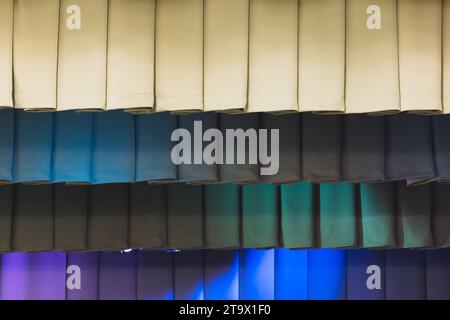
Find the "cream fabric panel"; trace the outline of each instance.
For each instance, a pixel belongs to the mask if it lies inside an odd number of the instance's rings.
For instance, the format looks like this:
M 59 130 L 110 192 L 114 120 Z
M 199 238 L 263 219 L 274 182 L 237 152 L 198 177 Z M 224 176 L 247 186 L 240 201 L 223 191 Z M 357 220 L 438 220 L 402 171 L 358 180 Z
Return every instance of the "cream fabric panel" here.
M 58 69 L 58 89 L 57 106 L 58 110 L 80 109 L 87 110 L 100 110 L 105 109 L 106 101 L 106 70 L 107 48 L 107 22 L 108 0 L 61 0 Z
M 444 0 L 443 7 L 443 67 L 442 65 L 443 71 L 443 112 L 449 115 L 450 111 L 450 0 Z
M 254 112 L 273 111 L 298 111 L 297 100 L 298 40 L 298 0 L 250 0 L 249 71 L 249 100 L 248 111 Z
M 347 0 L 346 31 L 346 113 L 384 113 L 400 111 L 398 68 L 397 23 L 397 0 Z
M 441 43 L 441 36 L 442 20 L 441 18 L 442 0 L 398 0 L 398 28 L 401 105 L 401 111 L 409 111 L 427 113 L 438 112 L 442 110 L 441 101 L 441 56 L 442 52 Z
M 56 110 L 57 74 L 58 35 L 59 23 L 59 0 L 16 0 L 14 8 L 14 85 L 15 107 L 31 111 Z
M 247 104 L 248 54 L 248 34 L 249 12 L 249 0 L 204 0 L 205 11 L 204 42 L 204 107 L 205 111 L 210 111 L 225 110 L 230 111 L 244 110 Z
M 299 111 L 330 112 L 344 112 L 345 54 L 345 0 L 299 0 L 299 90 Z
M 156 99 L 157 111 L 166 111 L 183 112 L 195 110 L 203 110 L 203 0 L 157 0 L 156 5 L 156 81 Z
M 131 112 L 141 113 L 151 111 L 154 103 L 154 50 L 155 0 L 109 0 L 108 33 L 107 98 L 107 109 L 126 109 Z
M 9 107 L 13 107 L 12 91 L 13 93 L 12 74 L 12 46 L 13 24 L 13 0 L 0 0 L 0 108 Z

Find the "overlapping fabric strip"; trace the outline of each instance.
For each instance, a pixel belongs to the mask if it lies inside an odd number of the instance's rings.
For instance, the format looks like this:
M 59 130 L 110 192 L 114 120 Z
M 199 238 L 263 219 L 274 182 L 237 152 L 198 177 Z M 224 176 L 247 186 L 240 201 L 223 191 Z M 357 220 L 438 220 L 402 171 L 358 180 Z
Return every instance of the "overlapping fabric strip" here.
M 231 112 L 242 111 L 352 113 L 389 113 L 403 111 L 423 113 L 449 113 L 450 52 L 448 43 L 450 0 L 226 0 L 0 0 L 0 106 L 20 108 L 31 111 L 68 110 L 88 111 L 122 109 L 138 113 L 157 111 L 185 112 L 217 110 Z
M 247 249 L 222 251 L 203 250 L 172 253 L 152 251 L 72 253 L 51 252 L 28 254 L 24 253 L 4 254 L 0 256 L 0 300 L 42 299 L 61 300 L 272 300 L 421 300 L 427 299 L 450 300 L 450 249 L 430 250 L 333 250 L 328 249 L 298 250 L 279 249 L 261 250 Z
M 59 183 L 82 184 L 127 183 L 147 181 L 152 183 L 181 182 L 200 184 L 222 182 L 245 183 L 283 183 L 301 181 L 326 182 L 335 181 L 358 182 L 373 182 L 407 180 L 409 186 L 437 180 L 445 183 L 450 180 L 450 145 L 447 140 L 450 133 L 450 116 L 442 115 L 427 117 L 410 114 L 402 114 L 377 117 L 362 115 L 315 115 L 310 113 L 277 115 L 266 113 L 229 114 L 210 112 L 187 115 L 172 115 L 166 112 L 147 115 L 134 115 L 117 110 L 92 114 L 77 114 L 73 111 L 53 113 L 31 113 L 20 110 L 0 110 L 0 183 Z M 249 133 L 243 140 L 236 136 L 226 137 L 228 128 L 234 133 L 242 129 L 242 133 Z M 206 162 L 204 155 L 212 144 L 216 149 L 211 162 Z M 260 146 L 267 142 L 267 154 L 270 163 L 263 163 Z M 212 130 L 221 134 L 223 143 L 219 144 L 216 137 L 206 135 Z M 278 146 L 275 150 L 272 130 L 279 130 Z M 263 168 L 268 168 L 272 165 L 279 170 L 270 174 L 262 174 Z M 185 146 L 184 152 L 177 152 L 175 146 L 183 142 Z M 183 129 L 188 135 L 180 138 L 175 129 Z M 180 160 L 179 156 L 186 153 L 190 162 Z M 229 141 L 235 149 L 227 150 Z M 243 149 L 236 148 L 242 141 Z M 227 161 L 229 151 L 231 161 Z M 221 162 L 218 153 L 223 156 Z
M 0 252 L 65 250 L 70 251 L 90 250 L 118 250 L 130 248 L 154 249 L 159 248 L 193 249 L 202 248 L 226 249 L 231 248 L 272 248 L 276 247 L 295 248 L 437 248 L 450 246 L 450 186 L 441 184 L 429 184 L 412 188 L 403 183 L 368 184 L 326 183 L 315 185 L 307 183 L 296 183 L 279 186 L 271 184 L 262 184 L 238 186 L 231 184 L 200 186 L 182 184 L 160 185 L 138 184 L 110 184 L 95 186 L 69 186 L 62 184 L 40 186 L 20 185 L 0 186 Z

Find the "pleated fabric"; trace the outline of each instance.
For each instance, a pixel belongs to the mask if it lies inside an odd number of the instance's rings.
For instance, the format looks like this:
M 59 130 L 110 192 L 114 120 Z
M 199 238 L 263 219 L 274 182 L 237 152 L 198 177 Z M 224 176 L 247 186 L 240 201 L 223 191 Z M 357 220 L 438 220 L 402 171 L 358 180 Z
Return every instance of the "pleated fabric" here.
M 249 92 L 248 111 L 268 111 L 275 112 L 298 111 L 297 100 L 297 70 L 298 60 L 297 56 L 298 50 L 297 42 L 298 36 L 298 0 L 283 0 L 275 2 L 268 0 L 250 1 L 249 44 Z
M 205 246 L 215 248 L 233 248 L 240 247 L 240 239 L 241 199 L 241 187 L 231 184 L 218 184 L 214 185 L 209 185 L 204 187 L 204 208 Z
M 136 167 L 135 178 L 136 182 L 147 181 L 155 183 L 158 182 L 172 182 L 177 180 L 177 166 L 171 161 L 171 151 L 175 144 L 171 140 L 171 134 L 178 126 L 177 117 L 172 116 L 166 112 L 162 112 L 151 115 L 143 115 L 137 116 L 135 121 L 136 131 L 136 140 L 135 144 L 136 152 Z
M 13 160 L 14 148 L 13 150 L 14 142 L 14 129 L 15 125 L 14 118 L 14 114 L 12 110 L 0 110 L 0 185 L 6 183 L 13 181 Z
M 346 4 L 344 0 L 299 0 L 299 14 L 298 83 L 298 91 L 299 111 L 329 112 L 333 113 L 345 111 L 344 95 L 345 91 L 345 44 Z
M 399 180 L 406 176 L 409 177 L 409 184 L 420 184 L 431 181 L 436 180 L 436 171 L 433 156 L 433 143 L 430 118 L 417 115 L 406 114 L 402 113 L 388 118 L 387 123 L 387 131 L 388 135 L 386 163 L 386 180 Z
M 266 248 L 277 247 L 279 244 L 279 218 L 278 214 L 279 200 L 279 190 L 276 186 L 269 184 L 260 184 L 258 185 L 244 185 L 242 188 L 242 209 L 243 247 L 250 248 Z
M 40 186 L 19 184 L 0 186 L 1 203 L 0 208 L 0 252 L 57 250 L 66 251 L 120 250 L 129 248 L 138 249 L 192 249 L 209 248 L 213 249 L 248 248 L 350 248 L 354 247 L 373 248 L 434 248 L 449 247 L 448 212 L 448 201 L 450 189 L 445 185 L 427 185 L 410 188 L 403 183 L 369 184 L 353 184 L 345 183 L 313 185 L 305 182 L 278 186 L 271 184 L 244 185 L 222 184 L 203 186 L 176 184 L 164 186 L 141 183 L 134 184 L 112 184 L 85 186 L 79 185 L 49 184 Z
M 107 99 L 106 106 L 107 110 L 118 109 L 124 109 L 131 112 L 142 113 L 153 111 L 154 102 L 154 62 L 155 40 L 155 0 L 135 0 L 131 1 L 125 0 L 110 0 L 108 6 L 108 32 L 107 55 Z
M 244 250 L 205 250 L 170 253 L 158 251 L 104 252 L 76 253 L 65 254 L 60 252 L 4 254 L 0 256 L 0 297 L 5 300 L 41 299 L 60 300 L 130 299 L 153 300 L 191 299 L 196 300 L 255 300 L 259 299 L 278 300 L 304 299 L 315 300 L 333 300 L 340 299 L 355 300 L 428 299 L 449 300 L 449 249 L 420 251 L 414 250 L 388 250 L 384 251 L 356 250 L 295 250 L 279 249 L 261 250 L 249 249 Z
M 13 34 L 14 14 L 13 10 L 14 6 L 13 0 L 1 0 L 0 3 L 0 66 L 0 109 L 13 107 L 13 67 L 12 63 L 13 59 Z
M 356 220 L 356 206 L 354 185 L 346 183 L 340 184 L 325 183 L 320 185 L 320 246 L 325 248 L 342 247 L 352 247 L 357 245 Z
M 434 158 L 436 169 L 436 173 L 440 181 L 445 182 L 450 181 L 450 146 L 448 145 L 448 141 L 446 137 L 450 134 L 450 116 L 446 115 L 432 117 L 432 121 Z
M 188 115 L 180 115 L 178 121 L 178 128 L 189 134 L 190 142 L 187 151 L 185 148 L 180 156 L 181 151 L 177 155 L 184 158 L 186 152 L 189 154 L 188 163 L 182 161 L 178 168 L 178 173 L 179 181 L 193 183 L 210 183 L 219 180 L 217 164 L 224 161 L 219 161 L 221 152 L 219 143 L 213 135 L 206 140 L 208 130 L 217 130 L 218 126 L 218 117 L 217 113 L 199 113 Z M 211 146 L 217 146 L 213 156 L 213 152 L 207 153 L 207 149 Z M 214 158 L 207 161 L 206 163 L 205 154 L 210 155 Z M 185 137 L 181 136 L 179 144 L 184 143 Z
M 106 106 L 107 61 L 108 9 L 108 0 L 74 0 L 60 0 L 59 44 L 58 49 L 58 76 L 57 109 L 61 111 L 74 109 L 88 111 L 105 110 Z
M 204 81 L 204 111 L 224 111 L 228 112 L 245 111 L 247 104 L 248 62 L 249 32 L 249 6 L 250 0 L 231 0 L 227 1 L 215 0 L 206 0 L 204 3 L 204 30 L 203 49 L 204 59 L 203 63 L 204 73 L 203 77 Z
M 442 84 L 442 0 L 434 0 L 425 2 L 418 0 L 398 0 L 398 41 L 399 71 L 401 110 L 426 114 L 440 112 L 442 111 L 442 104 L 441 100 L 442 96 L 441 88 Z M 416 76 L 420 73 L 420 77 Z
M 91 182 L 91 160 L 93 152 L 93 142 L 95 134 L 94 129 L 94 114 L 76 114 L 74 110 L 66 112 L 59 112 L 54 115 L 54 120 L 52 164 L 52 181 L 56 183 L 61 182 L 72 184 L 86 184 Z
M 383 0 L 375 2 L 367 0 L 362 1 L 354 0 L 346 1 L 346 81 L 345 85 L 346 113 L 372 113 L 376 114 L 396 112 L 400 111 L 399 70 L 397 28 L 397 0 Z
M 36 114 L 21 111 L 15 113 L 14 122 L 14 141 L 13 176 L 15 182 L 42 183 L 47 183 L 52 181 L 51 172 L 52 147 L 53 143 L 53 113 L 42 113 Z
M 155 59 L 156 103 L 158 111 L 168 111 L 183 112 L 203 109 L 203 36 L 204 32 L 203 25 L 203 0 L 158 0 L 156 7 L 156 40 Z
M 310 113 L 302 115 L 302 167 L 301 171 L 304 180 L 316 182 L 339 181 L 341 172 L 341 158 L 340 156 L 342 148 L 342 117 L 335 115 L 318 116 Z
M 448 0 L 443 0 L 442 5 L 442 11 L 443 9 L 442 18 L 442 95 L 443 113 L 447 114 L 450 113 L 450 92 L 448 86 L 450 79 L 450 50 L 448 36 L 450 32 L 450 4 Z
M 347 115 L 343 118 L 341 162 L 341 178 L 343 181 L 364 182 L 380 182 L 386 179 L 385 173 L 386 167 L 385 161 L 386 157 L 386 119 L 383 117 L 370 117 L 363 115 Z
M 59 29 L 60 1 L 56 0 L 33 1 L 25 0 L 15 1 L 14 8 L 14 87 L 15 108 L 19 108 L 31 111 L 47 111 L 56 110 L 57 79 L 58 57 L 58 39 Z

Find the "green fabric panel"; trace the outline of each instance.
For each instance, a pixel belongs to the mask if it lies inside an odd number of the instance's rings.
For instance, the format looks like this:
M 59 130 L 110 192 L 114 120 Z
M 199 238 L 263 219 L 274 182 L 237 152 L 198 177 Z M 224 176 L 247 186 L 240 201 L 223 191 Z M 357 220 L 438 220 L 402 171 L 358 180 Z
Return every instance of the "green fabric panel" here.
M 350 183 L 322 183 L 320 186 L 320 243 L 322 248 L 334 248 L 351 247 L 355 246 L 357 241 L 356 232 L 356 211 L 354 185 Z
M 360 188 L 361 220 L 362 220 L 362 247 L 388 247 L 396 245 L 396 210 L 395 183 L 361 183 Z
M 204 243 L 203 238 L 203 187 L 199 186 L 183 184 L 173 184 L 167 186 L 167 212 L 168 234 L 168 244 L 170 248 L 187 248 L 191 249 L 203 247 Z
M 306 182 L 299 183 L 287 184 L 281 186 L 281 225 L 283 246 L 289 248 L 308 248 L 314 245 L 314 230 L 315 225 L 314 214 L 314 197 L 313 184 Z
M 245 185 L 242 187 L 243 193 L 243 215 L 242 219 L 243 227 L 243 233 L 242 237 L 243 241 L 243 246 L 247 248 L 264 248 L 277 247 L 279 244 L 278 223 L 279 225 L 278 206 L 278 186 L 271 184 L 257 184 L 253 185 Z
M 240 236 L 239 232 L 240 226 L 240 187 L 233 184 L 215 184 L 205 186 L 205 227 L 206 247 L 211 248 L 231 248 L 240 246 Z
M 433 186 L 433 206 L 434 204 L 432 215 L 432 228 L 434 237 L 435 245 L 439 247 L 450 247 L 450 184 L 442 184 L 434 183 Z
M 408 248 L 428 247 L 433 246 L 433 240 L 431 228 L 431 209 L 432 189 L 430 184 L 411 187 L 407 187 L 406 182 L 397 182 L 398 196 L 398 208 L 399 212 L 397 218 L 397 222 L 399 245 Z

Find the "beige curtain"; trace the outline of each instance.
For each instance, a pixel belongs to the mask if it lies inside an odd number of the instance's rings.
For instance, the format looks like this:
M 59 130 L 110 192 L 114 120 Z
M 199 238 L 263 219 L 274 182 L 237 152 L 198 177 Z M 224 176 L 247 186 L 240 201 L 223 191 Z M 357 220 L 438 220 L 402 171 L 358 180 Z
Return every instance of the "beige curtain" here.
M 345 0 L 299 0 L 299 75 L 298 79 L 299 105 L 299 111 L 332 112 L 345 112 L 344 101 L 345 63 Z
M 12 72 L 12 41 L 13 19 L 13 0 L 0 0 L 0 108 L 13 106 L 12 91 L 13 93 Z
M 248 38 L 249 10 L 249 0 L 204 0 L 204 111 L 226 111 L 231 112 L 245 110 L 247 104 Z
M 248 111 L 272 111 L 298 111 L 297 98 L 298 42 L 298 0 L 250 0 L 250 9 L 249 62 L 249 100 Z
M 57 65 L 59 17 L 60 5 L 58 0 L 16 0 L 14 8 L 14 86 L 15 108 L 19 108 L 31 111 L 37 111 L 56 110 L 57 74 Z
M 123 109 L 133 112 L 141 113 L 152 111 L 154 103 L 154 66 L 155 0 L 109 0 L 108 31 L 108 53 L 107 76 L 107 109 Z
M 346 7 L 347 11 L 346 16 L 346 113 L 386 113 L 400 111 L 398 72 L 397 19 L 397 0 L 380 0 L 376 1 L 366 0 L 347 0 Z
M 196 110 L 203 110 L 203 0 L 157 0 L 156 11 L 156 50 L 155 54 L 156 72 L 156 103 L 158 111 L 165 111 L 184 112 Z
M 58 85 L 57 106 L 58 110 L 68 110 L 72 109 L 83 110 L 104 110 L 106 106 L 106 76 L 107 54 L 107 22 L 108 0 L 61 0 L 58 66 Z
M 443 43 L 443 60 L 442 58 L 443 64 L 442 68 L 443 70 L 443 82 L 442 86 L 443 90 L 443 112 L 447 114 L 450 113 L 450 0 L 443 0 L 443 38 L 442 36 Z
M 401 105 L 401 110 L 406 111 L 424 113 L 431 113 L 442 111 L 441 94 L 441 73 L 442 67 L 441 63 L 442 47 L 442 0 L 398 0 L 398 27 Z

